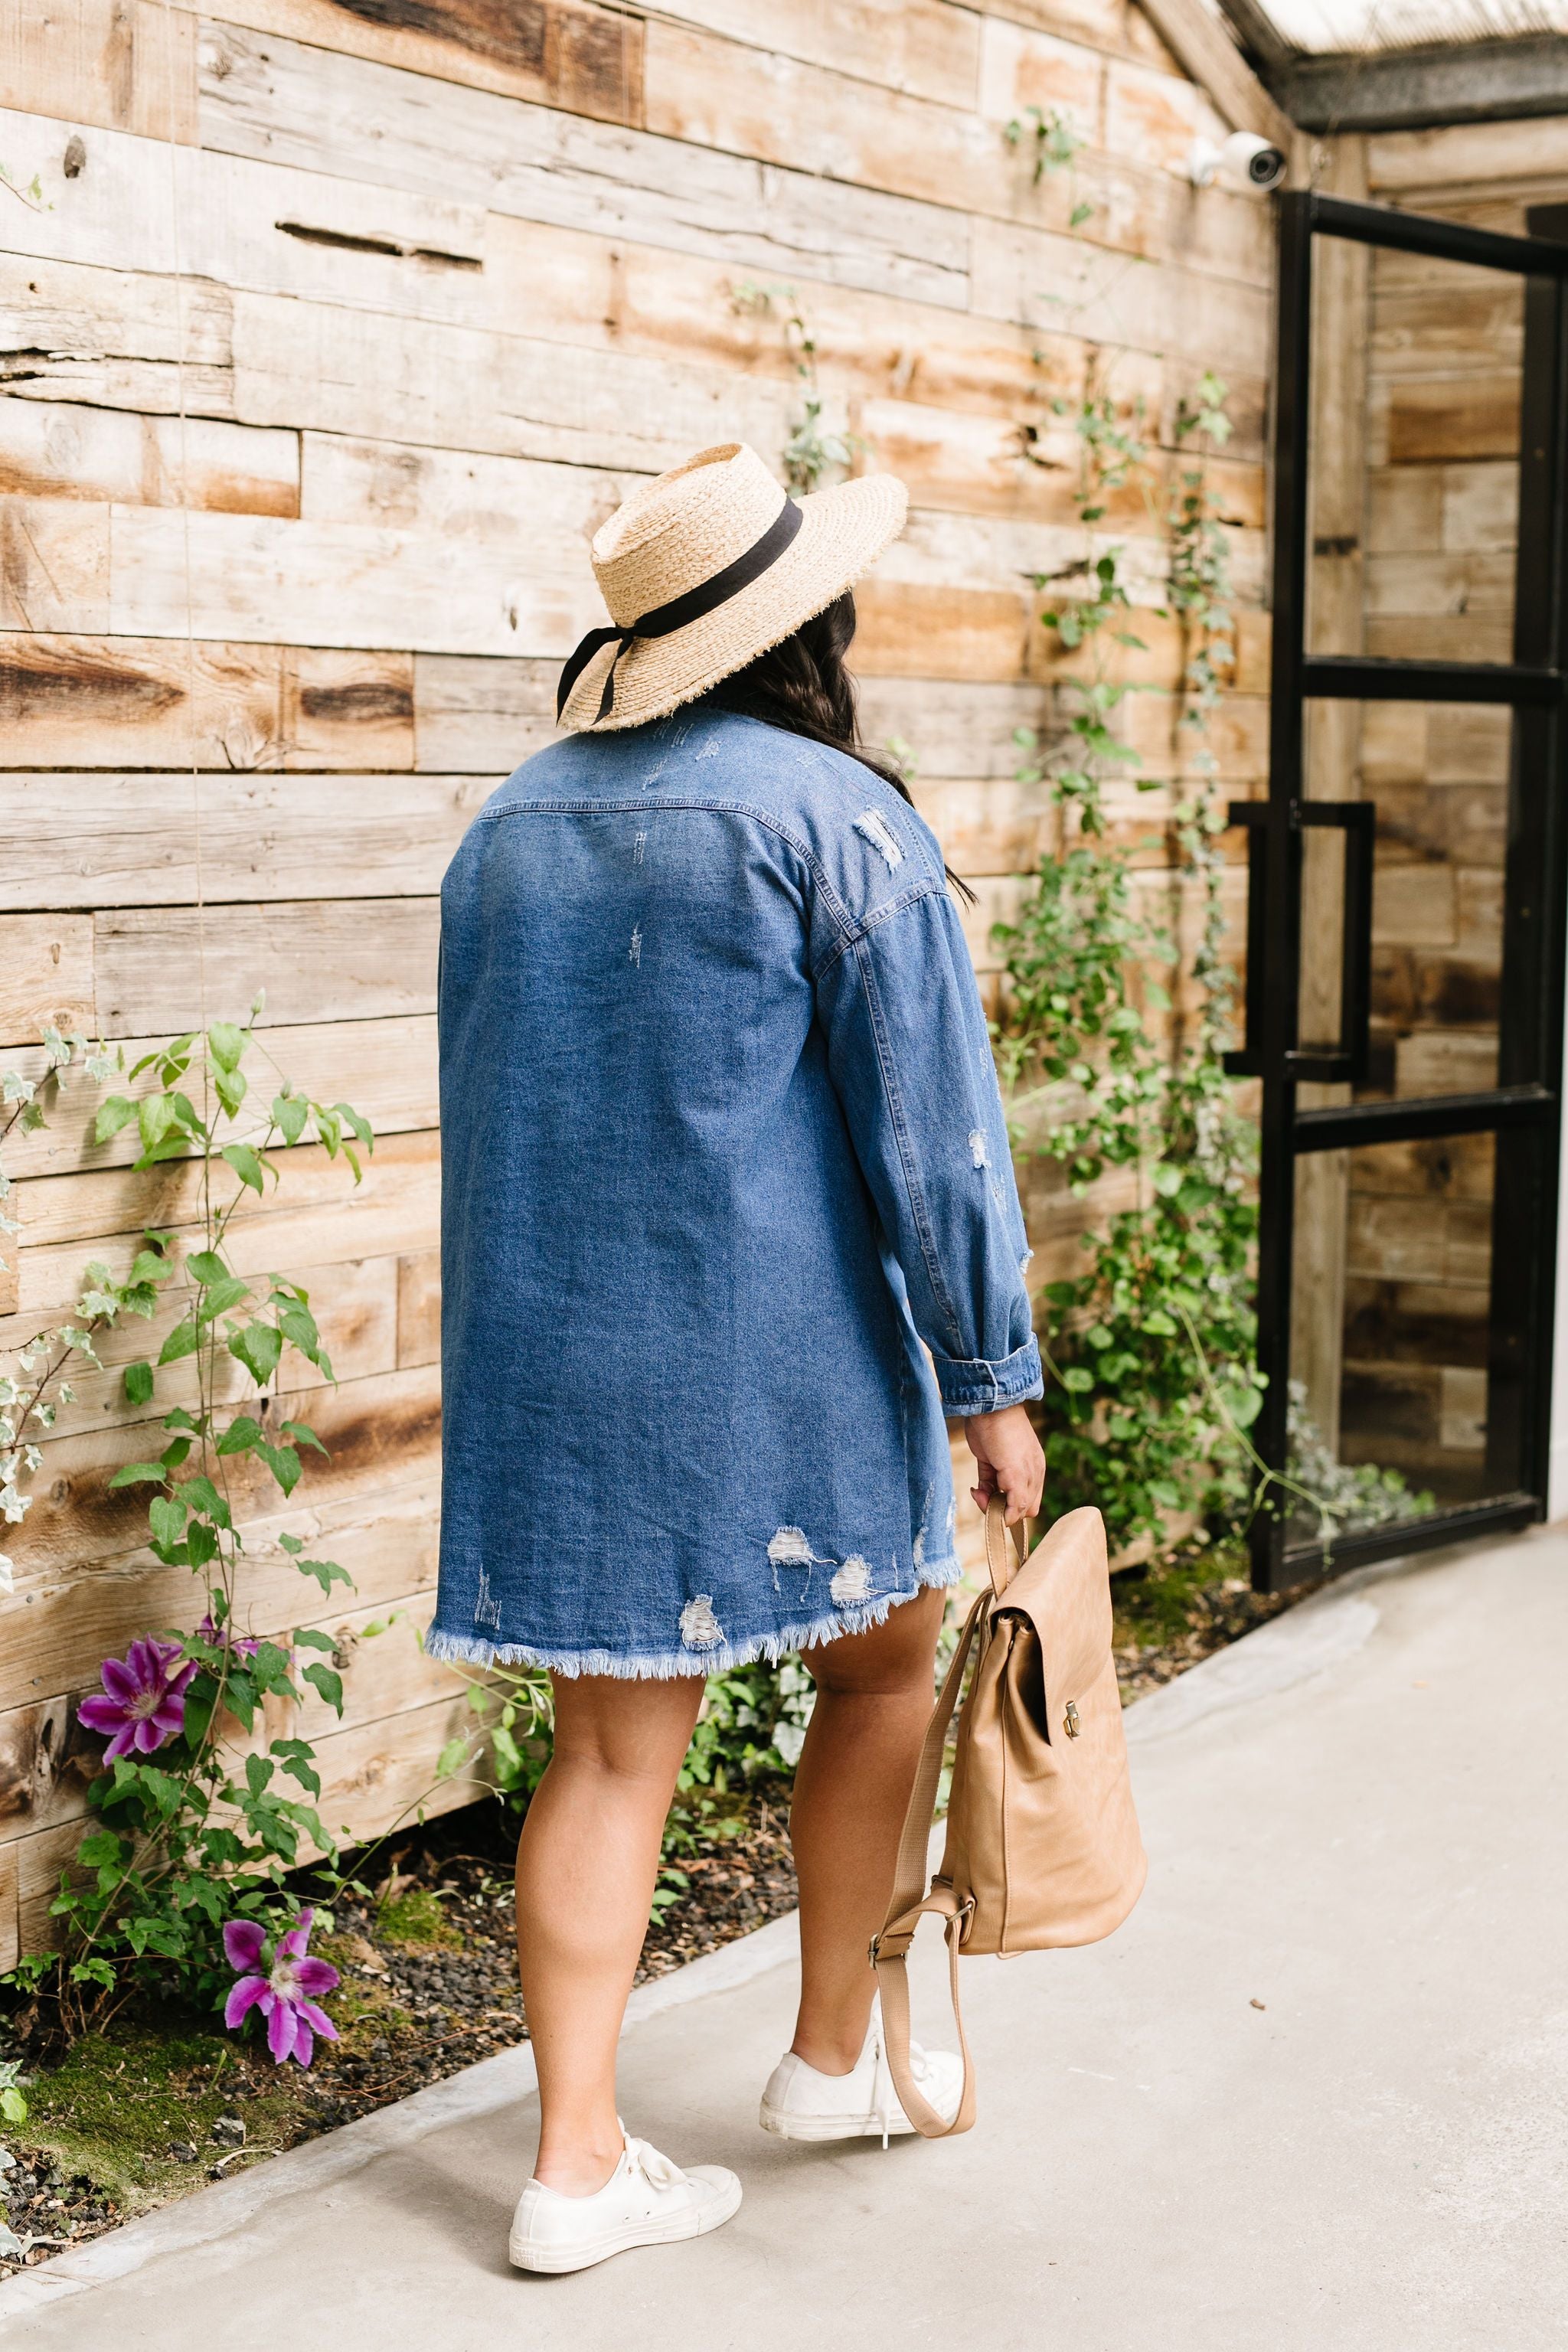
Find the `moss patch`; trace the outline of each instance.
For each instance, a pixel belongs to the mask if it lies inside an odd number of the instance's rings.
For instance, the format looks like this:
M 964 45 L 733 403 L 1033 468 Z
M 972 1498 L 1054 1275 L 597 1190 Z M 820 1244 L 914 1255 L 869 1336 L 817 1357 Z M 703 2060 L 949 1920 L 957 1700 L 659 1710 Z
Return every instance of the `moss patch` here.
M 301 2100 L 297 2076 L 269 2080 L 257 2073 L 222 2035 L 194 2022 L 160 2031 L 140 2024 L 111 2027 L 109 2033 L 83 2035 L 59 2067 L 36 2075 L 28 2084 L 28 2139 L 53 2156 L 64 2171 L 86 2174 L 129 2214 L 145 2210 L 203 2183 L 209 2167 L 229 2152 L 211 2133 L 220 2115 L 237 2112 L 245 2121 L 247 2148 L 261 2155 L 291 2144 L 298 2134 Z
M 460 1949 L 464 1938 L 446 1916 L 438 1893 L 428 1888 L 415 1887 L 380 1904 L 375 1914 L 375 1930 L 380 1940 L 399 1947 L 427 1949 Z

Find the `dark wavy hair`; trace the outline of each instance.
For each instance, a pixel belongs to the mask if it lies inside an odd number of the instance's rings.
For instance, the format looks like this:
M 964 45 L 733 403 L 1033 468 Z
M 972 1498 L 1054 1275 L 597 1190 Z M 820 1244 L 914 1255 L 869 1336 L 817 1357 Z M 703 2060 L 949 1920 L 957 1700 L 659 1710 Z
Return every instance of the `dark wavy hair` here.
M 847 753 L 873 772 L 913 806 L 904 776 L 891 759 L 866 746 L 860 738 L 855 688 L 844 659 L 856 632 L 857 617 L 853 593 L 849 590 L 789 635 L 712 688 L 701 699 L 706 705 L 731 709 Z M 948 881 L 971 904 L 975 903 L 973 891 L 951 867 L 944 867 Z

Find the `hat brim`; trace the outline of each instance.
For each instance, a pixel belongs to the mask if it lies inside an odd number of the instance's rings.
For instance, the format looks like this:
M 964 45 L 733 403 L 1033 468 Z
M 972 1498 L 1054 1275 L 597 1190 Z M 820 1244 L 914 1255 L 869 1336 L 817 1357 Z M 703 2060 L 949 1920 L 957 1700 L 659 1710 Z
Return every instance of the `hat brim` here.
M 664 637 L 633 640 L 622 652 L 616 668 L 613 709 L 602 720 L 596 716 L 614 646 L 603 648 L 576 681 L 561 717 L 563 727 L 602 732 L 638 726 L 668 714 L 705 692 L 788 636 L 837 599 L 869 567 L 903 530 L 909 498 L 903 483 L 891 475 L 875 473 L 801 498 L 801 527 L 783 555 L 752 583 L 703 617 Z

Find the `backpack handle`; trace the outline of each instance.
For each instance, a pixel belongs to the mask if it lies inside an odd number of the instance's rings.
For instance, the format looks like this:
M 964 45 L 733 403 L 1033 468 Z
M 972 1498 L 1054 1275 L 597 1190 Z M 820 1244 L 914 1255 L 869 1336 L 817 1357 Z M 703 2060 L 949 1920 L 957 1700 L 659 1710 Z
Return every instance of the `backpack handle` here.
M 988 1499 L 985 1519 L 986 1559 L 993 1589 L 996 1598 L 1001 1599 L 1018 1569 L 1028 1558 L 1026 1518 L 1020 1518 L 1012 1530 L 1017 1557 L 1016 1565 L 1009 1557 L 1007 1538 L 1006 1502 L 1001 1495 L 994 1492 Z

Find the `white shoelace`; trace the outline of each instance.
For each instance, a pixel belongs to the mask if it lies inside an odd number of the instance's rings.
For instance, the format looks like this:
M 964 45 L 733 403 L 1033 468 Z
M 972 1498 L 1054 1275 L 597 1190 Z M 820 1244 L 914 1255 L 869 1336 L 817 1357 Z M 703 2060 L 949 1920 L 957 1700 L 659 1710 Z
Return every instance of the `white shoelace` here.
M 891 2113 L 896 2109 L 902 2113 L 885 2052 L 879 2016 L 873 2022 L 874 2070 L 872 2094 L 872 2116 L 880 2131 L 883 2150 L 889 2147 Z M 910 2044 L 910 2067 L 912 2079 L 920 2085 L 927 2072 L 926 2054 L 921 2046 L 911 2041 Z
M 626 2153 L 628 2168 L 638 2174 L 651 2186 L 657 2189 L 668 2189 L 684 2183 L 685 2176 L 680 2168 L 649 2143 L 628 2135 L 626 2140 Z

